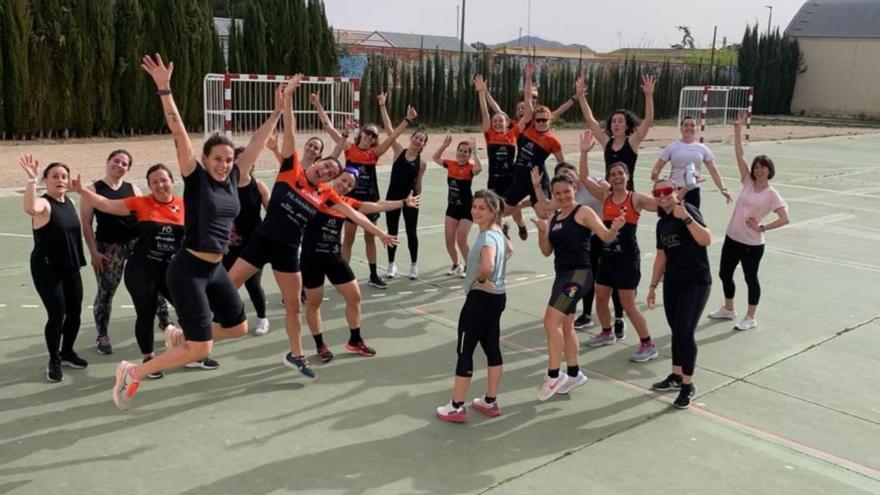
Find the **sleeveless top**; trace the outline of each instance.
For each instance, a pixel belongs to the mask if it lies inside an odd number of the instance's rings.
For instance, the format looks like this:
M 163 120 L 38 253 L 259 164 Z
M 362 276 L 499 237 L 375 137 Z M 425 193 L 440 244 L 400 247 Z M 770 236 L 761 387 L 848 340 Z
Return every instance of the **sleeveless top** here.
M 415 187 L 421 162 L 421 157 L 419 153 L 414 160 L 410 161 L 406 159 L 406 151 L 405 149 L 398 154 L 392 166 L 392 170 L 386 195 L 386 200 L 398 200 L 405 199 Z
M 31 256 L 31 262 L 42 264 L 54 274 L 63 274 L 76 271 L 86 264 L 83 252 L 82 241 L 82 234 L 80 220 L 75 208 L 68 197 L 65 202 L 58 202 L 46 193 L 42 197 L 48 201 L 51 209 L 49 222 L 41 228 L 33 230 L 34 246 Z
M 245 245 L 257 228 L 261 221 L 262 196 L 259 188 L 257 184 L 257 179 L 252 177 L 250 182 L 247 186 L 237 188 L 238 195 L 240 206 L 240 211 L 238 215 L 234 220 L 230 240 L 230 245 L 235 246 Z
M 613 148 L 613 138 L 609 138 L 604 150 L 604 157 L 606 168 L 614 163 L 619 162 L 626 164 L 628 171 L 628 175 L 627 190 L 633 191 L 633 181 L 636 163 L 638 155 L 630 144 L 629 136 L 626 136 L 622 149 L 615 151 Z
M 640 253 L 636 237 L 637 227 L 640 216 L 633 203 L 634 192 L 629 191 L 623 202 L 619 204 L 615 203 L 610 194 L 606 197 L 603 207 L 602 218 L 605 226 L 610 228 L 613 220 L 622 214 L 626 222 L 618 233 L 617 239 L 609 243 L 603 243 L 602 256 L 623 255 L 638 257 Z
M 583 269 L 588 269 L 590 265 L 589 248 L 591 233 L 590 229 L 577 223 L 575 219 L 576 214 L 582 205 L 578 204 L 564 219 L 559 219 L 560 212 L 556 212 L 549 222 L 549 227 L 548 237 L 555 254 L 554 265 L 556 273 L 560 272 Z
M 107 243 L 125 243 L 138 237 L 137 220 L 134 215 L 124 216 L 118 216 L 105 213 L 95 209 L 94 213 L 96 221 L 95 237 L 97 241 Z M 122 200 L 126 198 L 135 196 L 133 184 L 123 181 L 118 190 L 113 189 L 102 180 L 97 180 L 93 185 L 97 194 L 112 200 Z

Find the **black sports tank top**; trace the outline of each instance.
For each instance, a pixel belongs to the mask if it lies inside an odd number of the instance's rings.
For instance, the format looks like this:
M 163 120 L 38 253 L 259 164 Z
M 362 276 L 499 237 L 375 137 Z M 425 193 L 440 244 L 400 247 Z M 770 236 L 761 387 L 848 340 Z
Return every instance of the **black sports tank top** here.
M 244 245 L 257 228 L 261 221 L 262 196 L 258 187 L 256 178 L 251 177 L 250 183 L 246 186 L 237 188 L 238 195 L 240 206 L 240 211 L 233 224 L 233 231 L 231 239 L 231 245 Z
M 136 217 L 132 214 L 124 217 L 105 213 L 95 209 L 96 226 L 95 235 L 96 240 L 105 243 L 121 243 L 130 241 L 137 238 L 139 234 Z M 135 195 L 132 184 L 123 181 L 118 190 L 113 189 L 102 180 L 98 180 L 93 185 L 97 194 L 112 200 L 121 200 Z
M 69 198 L 64 202 L 57 201 L 45 193 L 42 197 L 49 202 L 51 209 L 49 222 L 41 228 L 33 230 L 34 246 L 31 256 L 31 261 L 42 264 L 55 273 L 66 273 L 75 271 L 86 264 L 83 253 L 81 224 L 75 208 Z
M 634 150 L 630 144 L 629 136 L 626 136 L 622 149 L 615 151 L 613 148 L 613 138 L 609 138 L 604 150 L 604 157 L 606 168 L 612 164 L 617 162 L 621 162 L 627 165 L 629 179 L 627 183 L 627 190 L 634 191 L 634 185 L 633 181 L 636 163 L 638 158 L 638 154 Z
M 583 206 L 578 204 L 566 217 L 560 220 L 558 211 L 549 222 L 549 241 L 554 250 L 554 267 L 556 272 L 575 270 L 589 268 L 590 264 L 589 250 L 591 231 L 575 221 L 576 212 Z
M 415 188 L 421 161 L 421 157 L 419 153 L 412 161 L 406 159 L 406 150 L 404 149 L 396 158 L 393 164 L 388 189 L 386 195 L 386 200 L 396 200 L 405 199 Z

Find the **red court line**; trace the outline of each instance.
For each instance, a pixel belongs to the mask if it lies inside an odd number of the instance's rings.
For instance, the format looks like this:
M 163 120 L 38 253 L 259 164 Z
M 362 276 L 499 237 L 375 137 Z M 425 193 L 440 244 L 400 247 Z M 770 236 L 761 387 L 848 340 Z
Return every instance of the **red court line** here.
M 876 468 L 822 450 L 772 432 L 746 424 L 710 410 L 703 406 L 692 405 L 687 411 L 702 417 L 715 421 L 756 437 L 784 446 L 790 449 L 857 473 L 875 480 L 880 480 L 880 471 Z M 582 367 L 589 372 L 617 385 L 653 398 L 671 405 L 672 399 L 667 396 L 658 395 L 652 391 L 629 382 L 587 367 Z M 501 343 L 514 350 L 540 356 L 546 355 L 541 349 L 529 348 L 502 337 Z M 457 327 L 457 323 L 444 317 L 430 314 L 423 310 L 421 305 L 410 309 L 416 314 L 443 321 L 453 327 Z M 453 301 L 465 297 L 461 296 L 443 302 Z

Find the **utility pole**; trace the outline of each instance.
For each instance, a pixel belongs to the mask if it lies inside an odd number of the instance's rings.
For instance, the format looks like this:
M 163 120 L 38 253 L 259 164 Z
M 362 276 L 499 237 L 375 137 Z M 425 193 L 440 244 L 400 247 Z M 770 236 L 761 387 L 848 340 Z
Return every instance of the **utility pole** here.
M 464 44 L 465 22 L 465 18 L 466 0 L 462 0 L 461 13 L 461 27 L 460 42 L 459 65 L 459 77 L 463 77 L 464 57 Z
M 710 62 L 710 70 L 714 70 L 714 62 L 716 50 L 717 25 L 714 27 L 713 36 L 712 49 L 711 53 Z
M 528 0 L 528 4 L 527 25 L 527 37 L 531 37 L 530 25 L 531 13 L 531 0 Z
M 772 17 L 773 6 L 767 5 L 764 7 L 769 9 L 768 22 L 768 37 L 771 33 Z

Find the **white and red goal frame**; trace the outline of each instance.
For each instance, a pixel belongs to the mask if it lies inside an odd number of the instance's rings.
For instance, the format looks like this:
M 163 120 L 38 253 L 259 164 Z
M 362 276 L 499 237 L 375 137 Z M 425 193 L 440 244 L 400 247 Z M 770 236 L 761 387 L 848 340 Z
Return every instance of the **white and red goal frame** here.
M 255 131 L 272 112 L 274 105 L 274 90 L 277 84 L 291 77 L 286 75 L 226 73 L 222 74 L 208 73 L 203 80 L 204 120 L 204 130 L 206 135 L 218 132 L 231 138 L 237 134 L 249 134 Z M 326 111 L 336 127 L 341 129 L 347 119 L 360 120 L 360 78 L 322 76 L 304 76 L 301 81 L 301 86 L 294 95 L 293 108 L 299 130 L 320 130 L 321 126 L 316 113 L 309 103 L 309 93 L 318 93 Z
M 703 133 L 707 127 L 716 126 L 726 126 L 730 124 L 742 113 L 746 113 L 746 131 L 744 137 L 748 142 L 754 96 L 754 86 L 727 86 L 705 85 L 703 86 L 686 86 L 681 88 L 678 119 L 679 124 L 686 117 L 692 117 L 698 121 L 700 136 L 700 143 L 704 141 Z

